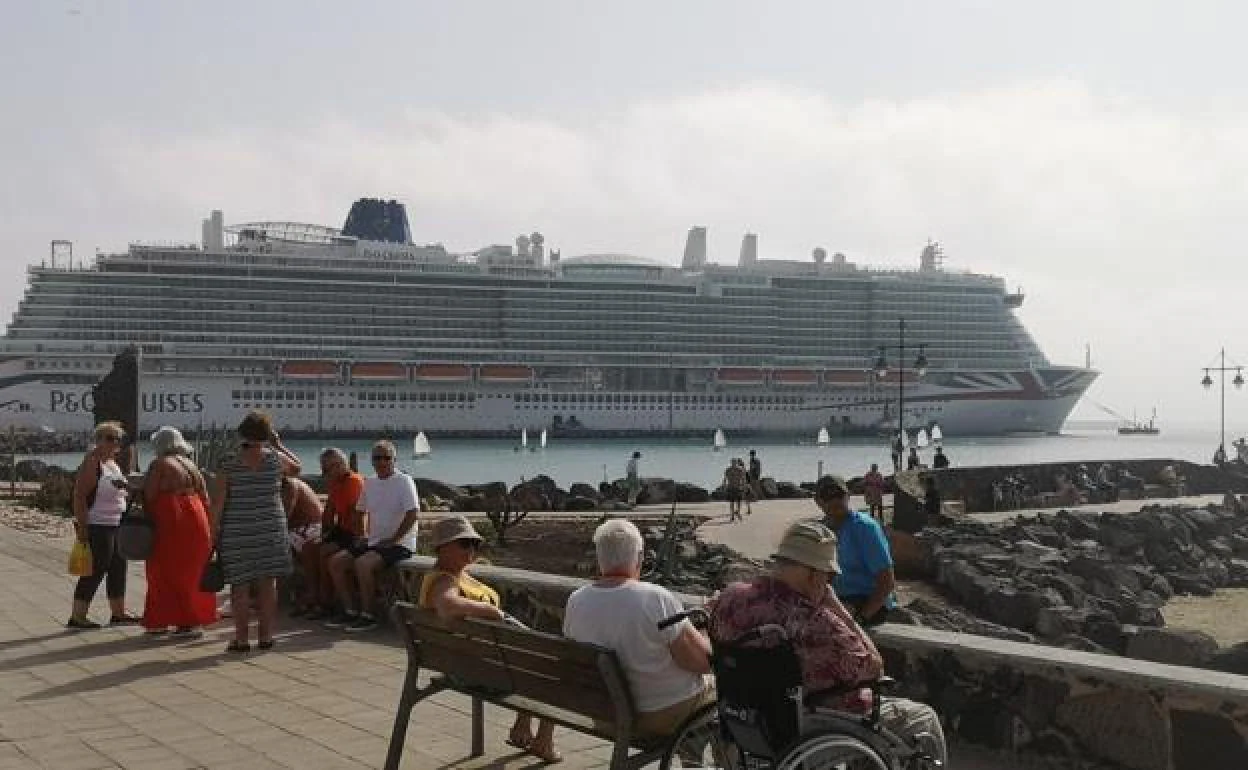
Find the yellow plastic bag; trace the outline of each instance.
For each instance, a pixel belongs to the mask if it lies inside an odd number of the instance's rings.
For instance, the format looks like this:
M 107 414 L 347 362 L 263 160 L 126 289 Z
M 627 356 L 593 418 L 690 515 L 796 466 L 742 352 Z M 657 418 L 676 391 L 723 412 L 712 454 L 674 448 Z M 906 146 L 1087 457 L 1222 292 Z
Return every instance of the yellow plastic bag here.
M 92 575 L 93 567 L 92 553 L 89 544 L 77 540 L 71 548 L 68 563 L 68 571 L 71 576 L 82 577 L 88 577 Z

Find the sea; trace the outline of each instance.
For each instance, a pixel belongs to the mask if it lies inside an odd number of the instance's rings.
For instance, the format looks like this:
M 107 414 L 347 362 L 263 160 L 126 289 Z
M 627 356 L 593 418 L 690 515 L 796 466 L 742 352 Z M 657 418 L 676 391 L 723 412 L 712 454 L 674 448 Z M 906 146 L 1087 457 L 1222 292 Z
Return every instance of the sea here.
M 414 476 L 461 484 L 501 481 L 512 484 L 544 473 L 565 488 L 576 482 L 593 483 L 621 478 L 633 451 L 642 452 L 641 475 L 681 480 L 711 489 L 719 485 L 729 460 L 755 450 L 762 462 L 764 476 L 792 482 L 814 481 L 821 471 L 850 477 L 864 474 L 873 462 L 889 473 L 891 465 L 886 439 L 834 438 L 828 446 L 817 446 L 813 436 L 808 441 L 770 438 L 736 439 L 726 430 L 727 447 L 715 451 L 712 437 L 680 439 L 551 439 L 543 449 L 536 436 L 528 436 L 528 446 L 520 446 L 520 439 L 443 439 L 430 435 L 431 454 L 414 458 L 411 436 L 399 441 L 400 467 Z M 1112 426 L 1068 425 L 1060 435 L 1005 437 L 944 437 L 943 447 L 953 465 L 1010 465 L 1027 463 L 1165 458 L 1209 463 L 1218 441 L 1217 430 L 1191 429 L 1164 432 L 1160 435 L 1120 436 Z M 355 440 L 291 441 L 287 444 L 300 456 L 307 473 L 319 473 L 318 455 L 327 445 L 357 453 L 361 470 L 368 474 L 370 441 Z M 73 468 L 82 460 L 80 454 L 51 454 L 34 456 L 48 463 Z M 920 451 L 925 464 L 930 462 L 931 446 Z M 141 453 L 141 466 L 151 457 Z

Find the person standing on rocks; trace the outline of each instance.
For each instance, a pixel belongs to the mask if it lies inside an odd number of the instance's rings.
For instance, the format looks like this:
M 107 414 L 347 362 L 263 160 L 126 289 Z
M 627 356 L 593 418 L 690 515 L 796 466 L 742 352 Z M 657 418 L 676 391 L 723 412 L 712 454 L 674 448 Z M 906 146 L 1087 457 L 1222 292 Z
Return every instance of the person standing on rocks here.
M 948 468 L 950 463 L 941 446 L 937 446 L 932 461 L 932 467 L 935 469 L 943 469 Z
M 885 480 L 878 468 L 878 464 L 873 463 L 869 472 L 863 477 L 864 491 L 864 497 L 872 516 L 882 522 L 884 514 L 883 496 L 886 484 Z
M 639 494 L 641 489 L 641 484 L 639 474 L 639 465 L 641 457 L 641 452 L 635 451 L 626 466 L 625 488 L 627 497 L 627 503 L 631 506 L 635 506 Z
M 833 582 L 835 593 L 844 604 L 852 609 L 856 620 L 865 627 L 886 621 L 889 610 L 896 609 L 894 565 L 887 538 L 879 522 L 866 513 L 849 508 L 849 489 L 843 478 L 827 474 L 816 482 L 814 501 L 824 515 L 823 523 L 836 534 L 840 570 Z

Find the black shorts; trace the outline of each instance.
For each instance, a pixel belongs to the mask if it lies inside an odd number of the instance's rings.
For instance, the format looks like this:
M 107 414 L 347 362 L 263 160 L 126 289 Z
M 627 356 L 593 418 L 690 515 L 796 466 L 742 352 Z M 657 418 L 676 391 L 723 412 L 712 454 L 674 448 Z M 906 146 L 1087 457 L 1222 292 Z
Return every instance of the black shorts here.
M 370 546 L 366 542 L 360 541 L 351 546 L 348 550 L 354 558 L 358 558 L 371 551 L 378 553 L 381 557 L 384 566 L 389 567 L 412 556 L 412 552 L 403 545 L 376 545 Z
M 727 491 L 727 501 L 732 502 L 742 502 L 744 495 L 742 490 L 729 488 Z
M 366 542 L 364 538 L 355 535 L 344 529 L 335 526 L 326 534 L 322 538 L 322 542 L 334 545 L 343 550 L 351 551 L 357 544 Z

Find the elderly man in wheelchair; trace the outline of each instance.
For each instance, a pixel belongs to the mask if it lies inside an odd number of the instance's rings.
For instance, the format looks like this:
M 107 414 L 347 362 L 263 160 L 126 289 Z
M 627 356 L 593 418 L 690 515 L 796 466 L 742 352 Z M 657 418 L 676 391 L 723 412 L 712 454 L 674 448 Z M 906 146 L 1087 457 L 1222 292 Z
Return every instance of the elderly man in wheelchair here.
M 701 739 L 692 734 L 672 750 L 684 766 L 815 768 L 877 768 L 881 770 L 925 770 L 946 765 L 946 743 L 937 714 L 925 704 L 879 695 L 887 683 L 878 649 L 828 587 L 829 577 L 838 571 L 836 534 L 818 521 L 794 523 L 786 531 L 774 555 L 771 573 L 747 583 L 732 584 L 710 602 L 706 611 L 693 611 L 694 618 L 709 619 L 718 700 L 716 717 L 708 717 Z M 714 753 L 702 763 L 696 757 Z

